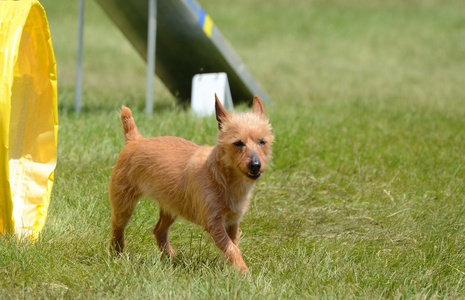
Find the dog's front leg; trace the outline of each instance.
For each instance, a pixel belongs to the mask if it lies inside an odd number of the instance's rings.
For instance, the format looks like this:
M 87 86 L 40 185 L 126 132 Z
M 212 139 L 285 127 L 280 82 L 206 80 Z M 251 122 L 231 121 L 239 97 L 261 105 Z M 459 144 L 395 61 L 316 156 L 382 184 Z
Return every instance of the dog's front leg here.
M 230 238 L 235 245 L 238 246 L 240 234 L 239 228 L 239 224 L 238 223 L 235 223 L 228 225 L 226 228 L 227 233 Z
M 240 251 L 238 248 L 228 235 L 224 226 L 222 219 L 218 217 L 211 221 L 209 225 L 206 230 L 210 235 L 218 248 L 222 251 L 228 260 L 231 264 L 236 266 L 241 273 L 246 273 L 248 269 L 242 258 Z

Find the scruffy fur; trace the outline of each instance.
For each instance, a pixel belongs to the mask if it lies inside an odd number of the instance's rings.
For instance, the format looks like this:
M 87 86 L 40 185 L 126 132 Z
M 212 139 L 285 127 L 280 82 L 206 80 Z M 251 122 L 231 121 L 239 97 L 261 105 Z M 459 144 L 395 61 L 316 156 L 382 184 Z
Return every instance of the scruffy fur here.
M 215 107 L 219 130 L 216 146 L 201 146 L 181 138 L 168 136 L 151 138 L 143 138 L 139 133 L 129 108 L 123 106 L 121 116 L 126 143 L 111 174 L 110 189 L 112 236 L 111 245 L 118 253 L 122 252 L 125 245 L 124 238 L 124 231 L 140 197 L 145 194 L 159 204 L 159 220 L 153 231 L 159 247 L 163 253 L 170 257 L 175 257 L 175 252 L 169 243 L 168 230 L 178 216 L 199 225 L 210 234 L 216 246 L 222 251 L 229 262 L 237 267 L 239 271 L 244 272 L 248 269 L 242 258 L 238 245 L 240 232 L 239 225 L 242 217 L 248 208 L 251 191 L 258 179 L 266 169 L 271 157 L 271 146 L 274 139 L 263 105 L 258 97 L 254 97 L 253 112 L 237 114 L 228 113 L 215 95 Z

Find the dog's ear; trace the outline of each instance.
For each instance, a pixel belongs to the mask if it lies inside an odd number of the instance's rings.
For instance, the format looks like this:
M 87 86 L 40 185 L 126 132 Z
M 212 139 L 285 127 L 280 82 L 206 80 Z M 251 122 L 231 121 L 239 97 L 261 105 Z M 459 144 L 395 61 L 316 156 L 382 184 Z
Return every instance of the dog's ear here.
M 253 101 L 253 112 L 258 115 L 263 116 L 265 116 L 265 113 L 264 106 L 261 101 L 257 95 L 255 95 Z
M 224 122 L 228 119 L 229 115 L 229 114 L 223 106 L 215 93 L 215 106 L 216 118 L 218 122 L 218 127 L 221 131 L 223 122 Z

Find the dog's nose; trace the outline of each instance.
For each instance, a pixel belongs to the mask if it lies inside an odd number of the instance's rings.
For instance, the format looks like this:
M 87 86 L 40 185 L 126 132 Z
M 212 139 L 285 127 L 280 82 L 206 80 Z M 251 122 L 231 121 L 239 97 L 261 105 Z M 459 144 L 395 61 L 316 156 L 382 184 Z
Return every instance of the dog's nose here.
M 256 155 L 253 155 L 249 163 L 249 170 L 253 173 L 258 173 L 260 171 L 261 165 L 260 161 Z

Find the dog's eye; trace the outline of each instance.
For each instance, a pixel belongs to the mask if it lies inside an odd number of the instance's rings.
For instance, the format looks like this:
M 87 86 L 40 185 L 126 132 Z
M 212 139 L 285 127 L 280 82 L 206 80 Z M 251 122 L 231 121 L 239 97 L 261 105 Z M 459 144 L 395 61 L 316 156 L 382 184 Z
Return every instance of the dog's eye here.
M 266 145 L 266 141 L 262 139 L 261 138 L 258 142 L 258 144 L 260 147 L 264 147 Z
M 245 146 L 244 142 L 243 142 L 240 140 L 234 143 L 235 148 L 236 147 L 239 148 L 244 148 Z

